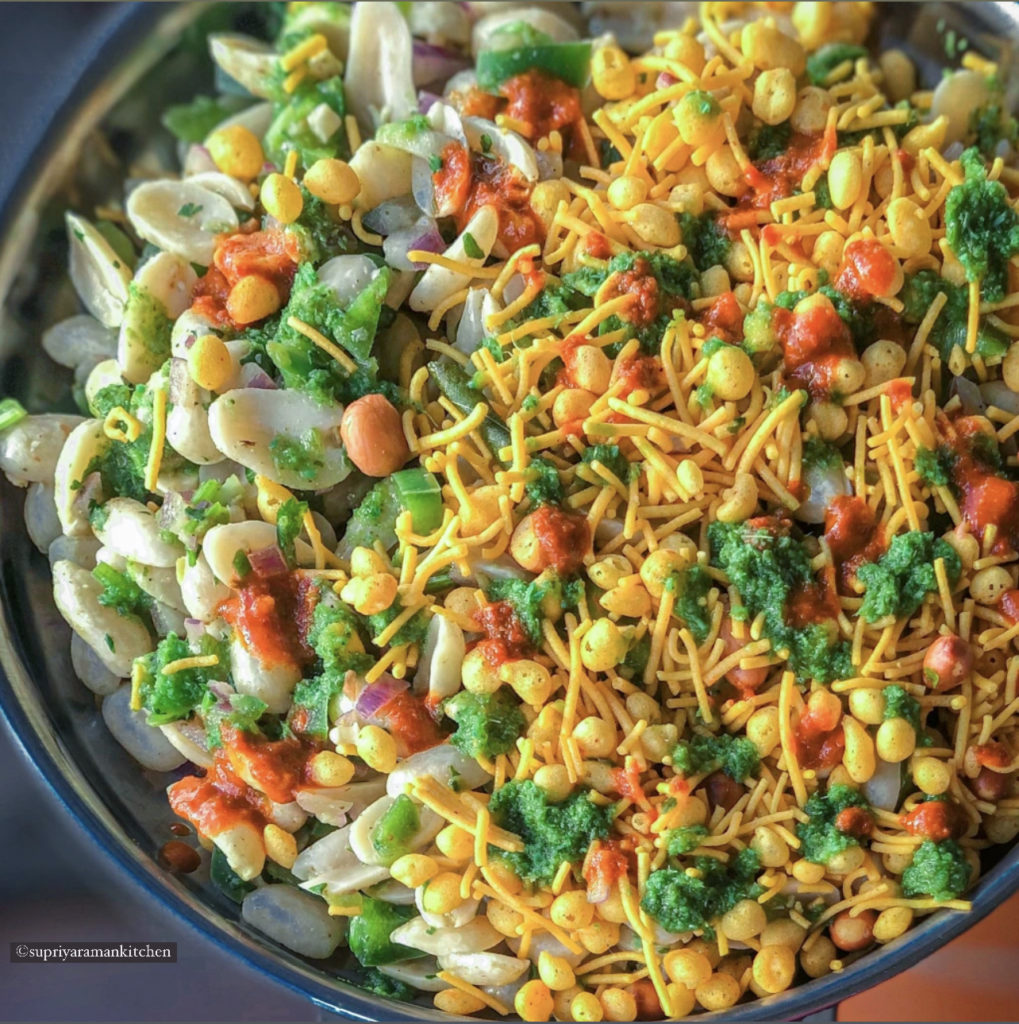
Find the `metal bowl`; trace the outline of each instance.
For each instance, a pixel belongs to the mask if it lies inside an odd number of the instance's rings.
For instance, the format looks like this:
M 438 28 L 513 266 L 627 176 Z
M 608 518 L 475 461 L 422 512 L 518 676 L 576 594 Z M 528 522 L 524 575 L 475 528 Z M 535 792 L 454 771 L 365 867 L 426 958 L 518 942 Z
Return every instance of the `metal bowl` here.
M 72 407 L 69 374 L 56 370 L 37 343 L 43 328 L 77 310 L 67 277 L 62 212 L 69 204 L 85 210 L 117 193 L 131 162 L 153 155 L 172 158 L 172 140 L 156 126 L 162 108 L 212 85 L 202 39 L 207 24 L 259 19 L 258 6 L 189 4 L 173 6 L 123 4 L 104 17 L 75 56 L 82 73 L 59 72 L 47 82 L 57 114 L 40 144 L 27 150 L 0 217 L 0 382 L 32 411 Z M 28 540 L 22 520 L 22 492 L 1 481 L 0 500 L 0 705 L 25 752 L 69 811 L 112 858 L 171 909 L 264 974 L 306 995 L 315 1004 L 354 1020 L 449 1020 L 426 1003 L 412 1008 L 352 987 L 353 971 L 345 960 L 310 962 L 278 946 L 240 921 L 239 908 L 209 883 L 207 858 L 198 872 L 184 876 L 168 873 L 156 857 L 174 820 L 162 792 L 171 778 L 142 770 L 107 733 L 92 696 L 75 678 L 69 660 L 69 632 L 53 605 L 49 566 Z M 990 852 L 969 913 L 938 912 L 879 950 L 857 959 L 840 972 L 723 1012 L 726 1020 L 796 1019 L 885 980 L 946 944 L 1019 889 L 1019 847 Z M 935 84 L 945 63 L 944 28 L 968 38 L 971 47 L 999 59 L 1007 76 L 1014 70 L 1007 52 L 1019 38 L 1019 6 L 1009 3 L 883 4 L 876 42 L 904 48 L 918 61 L 925 84 Z M 100 128 L 105 144 L 95 143 Z

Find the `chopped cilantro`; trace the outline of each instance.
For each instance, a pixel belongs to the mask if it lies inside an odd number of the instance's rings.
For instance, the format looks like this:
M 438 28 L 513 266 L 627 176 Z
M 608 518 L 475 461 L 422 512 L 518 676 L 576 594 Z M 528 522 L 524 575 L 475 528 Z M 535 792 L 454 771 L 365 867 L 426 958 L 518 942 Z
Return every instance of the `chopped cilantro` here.
M 483 259 L 485 254 L 470 232 L 463 233 L 463 243 L 465 255 L 469 258 L 474 259 Z
M 932 533 L 913 531 L 894 536 L 887 551 L 875 562 L 864 564 L 857 571 L 857 577 L 867 587 L 859 614 L 870 623 L 890 615 L 897 617 L 912 615 L 920 606 L 927 593 L 937 591 L 938 586 L 933 563 L 938 558 L 944 559 L 945 569 L 950 585 L 954 585 L 962 571 L 960 557 L 949 544 Z
M 547 602 L 557 603 L 564 609 L 576 607 L 583 583 L 579 581 L 565 582 L 554 575 L 544 575 L 530 582 L 517 579 L 494 580 L 487 591 L 487 596 L 494 601 L 508 601 L 533 645 L 540 646 L 543 635 L 542 623 L 547 614 Z
M 92 572 L 93 577 L 102 584 L 103 590 L 98 599 L 101 606 L 114 607 L 121 616 L 139 616 L 146 618 L 152 606 L 152 598 L 140 588 L 136 582 L 107 563 L 99 563 Z
M 525 492 L 533 504 L 561 504 L 564 499 L 564 491 L 557 469 L 547 458 L 535 458 L 530 461 L 528 468 L 531 478 L 525 486 Z
M 969 129 L 975 145 L 985 159 L 991 162 L 998 155 L 997 151 L 1000 143 L 1006 142 L 1013 146 L 1019 137 L 1019 122 L 1006 111 L 999 95 L 994 99 L 970 112 Z
M 693 825 L 673 829 L 668 833 L 667 850 L 670 856 L 682 856 L 690 853 L 698 847 L 709 833 L 706 827 L 702 825 Z
M 281 433 L 276 435 L 269 445 L 270 454 L 277 470 L 295 473 L 304 480 L 313 481 L 323 468 L 325 448 L 321 432 L 315 428 L 310 428 L 299 440 Z
M 604 268 L 585 267 L 564 275 L 563 282 L 583 295 L 593 297 L 608 277 L 615 273 L 624 273 L 644 267 L 657 286 L 659 312 L 650 323 L 637 327 L 616 316 L 608 318 L 599 326 L 599 333 L 605 333 L 624 328 L 633 336 L 637 337 L 645 351 L 653 353 L 659 351 L 662 335 L 673 318 L 675 302 L 692 298 L 699 287 L 697 270 L 691 259 L 681 262 L 663 252 L 624 252 L 613 257 Z
M 517 701 L 509 694 L 507 686 L 492 693 L 480 694 L 462 691 L 443 702 L 443 712 L 456 722 L 457 730 L 451 737 L 451 742 L 468 756 L 476 758 L 480 756 L 490 759 L 514 750 L 516 742 L 526 728 L 526 721 Z
M 861 46 L 844 43 L 832 43 L 823 46 L 808 57 L 807 62 L 807 74 L 812 84 L 816 86 L 822 86 L 828 84 L 828 78 L 837 67 L 847 61 L 855 62 L 858 58 L 867 56 L 867 50 Z
M 721 771 L 736 781 L 741 782 L 756 775 L 760 761 L 756 746 L 748 738 L 734 736 L 728 733 L 712 734 L 695 733 L 690 740 L 683 740 L 677 745 L 672 754 L 673 764 L 677 771 L 686 776 L 717 771 Z
M 502 331 L 508 331 L 534 320 L 545 319 L 551 317 L 556 319 L 556 323 L 569 312 L 585 307 L 584 295 L 564 280 L 560 280 L 546 273 L 543 289 L 523 310 L 502 325 Z M 506 358 L 509 350 L 502 347 L 493 339 L 484 339 L 486 345 L 499 362 Z M 521 339 L 517 344 L 530 344 L 526 339 Z
M 917 449 L 914 464 L 921 479 L 930 486 L 947 486 L 951 481 L 953 463 L 955 459 L 949 448 L 939 447 L 935 452 L 920 445 Z
M 651 642 L 648 634 L 633 643 L 627 653 L 621 667 L 628 672 L 632 679 L 642 679 L 649 659 Z
M 162 124 L 179 139 L 187 143 L 202 143 L 208 135 L 238 107 L 239 101 L 220 97 L 215 99 L 201 94 L 188 103 L 169 107 L 162 116 Z
M 281 504 L 278 510 L 276 526 L 277 542 L 289 566 L 294 569 L 297 563 L 296 552 L 296 540 L 303 527 L 303 521 L 308 509 L 308 504 L 292 498 Z
M 843 465 L 842 456 L 837 447 L 818 437 L 811 436 L 806 439 L 803 445 L 802 463 L 805 467 L 832 468 Z
M 203 207 L 200 205 L 188 202 L 182 205 L 178 211 L 178 216 L 188 218 L 195 216 L 202 211 Z
M 814 580 L 809 557 L 803 544 L 780 529 L 714 522 L 708 528 L 713 564 L 722 569 L 739 592 L 751 616 L 764 615 L 765 631 L 775 652 L 788 651 L 789 664 L 799 679 L 815 679 L 824 683 L 852 675 L 849 644 L 837 637 L 837 631 L 823 623 L 811 623 L 802 628 L 794 628 L 785 621 L 784 604 L 796 588 L 808 585 Z
M 953 253 L 963 266 L 968 280 L 981 282 L 981 295 L 984 301 L 996 302 L 1004 298 L 1007 290 L 1007 270 L 1009 261 L 1019 250 L 1019 216 L 1011 205 L 1007 191 L 999 181 L 988 181 L 986 168 L 977 149 L 971 148 L 963 153 L 961 160 L 966 180 L 949 191 L 945 206 L 946 236 Z
M 358 630 L 358 616 L 333 595 L 316 603 L 306 643 L 314 650 L 319 664 L 316 674 L 299 682 L 294 690 L 291 722 L 300 721 L 299 731 L 312 736 L 325 737 L 330 725 L 330 702 L 341 692 L 347 671 L 363 673 L 375 662 L 370 655 L 365 654 Z
M 853 835 L 841 831 L 835 826 L 840 813 L 848 808 L 855 807 L 869 810 L 869 802 L 852 786 L 836 784 L 829 786 L 825 793 L 816 792 L 810 796 L 804 808 L 810 820 L 797 824 L 796 833 L 802 844 L 801 851 L 805 859 L 817 863 L 825 864 L 837 854 L 860 844 Z
M 674 614 L 678 615 L 689 628 L 698 644 L 702 644 L 706 639 L 710 631 L 710 616 L 708 612 L 706 598 L 711 585 L 711 578 L 702 566 L 695 564 L 679 570 L 667 580 L 666 587 L 675 593 Z
M 102 453 L 87 467 L 84 477 L 97 470 L 100 474 L 104 493 L 107 497 L 122 496 L 144 501 L 149 493 L 144 484 L 145 472 L 152 440 L 151 417 L 152 398 L 151 391 L 143 385 L 135 386 L 113 384 L 103 388 L 93 396 L 89 409 L 96 418 L 103 419 L 115 408 L 120 407 L 139 420 L 143 427 L 137 439 L 130 442 L 117 442 L 106 445 Z M 174 452 L 174 460 L 180 461 Z
M 267 709 L 266 703 L 253 695 L 233 693 L 225 702 L 217 697 L 212 691 L 207 690 L 202 699 L 200 710 L 205 727 L 209 746 L 213 748 L 222 746 L 222 727 L 224 723 L 242 731 L 251 732 L 258 732 L 258 722 Z
M 575 863 L 583 858 L 592 842 L 608 837 L 613 807 L 601 807 L 592 802 L 585 792 L 575 791 L 559 804 L 550 803 L 544 791 L 532 781 L 508 782 L 493 793 L 489 805 L 493 821 L 501 827 L 520 836 L 526 848 L 521 852 L 506 853 L 491 847 L 491 853 L 505 860 L 520 877 L 528 881 L 549 883 L 563 863 Z
M 752 163 L 759 164 L 783 155 L 787 150 L 792 131 L 790 121 L 785 121 L 775 125 L 769 125 L 762 122 L 757 124 L 751 129 L 747 143 L 747 153 Z
M 359 295 L 344 308 L 339 305 L 333 288 L 319 280 L 311 263 L 302 263 L 297 271 L 288 304 L 281 315 L 273 338 L 265 343 L 265 352 L 280 372 L 285 386 L 306 391 L 319 402 L 348 401 L 370 391 L 386 390 L 377 381 L 377 366 L 371 352 L 390 278 L 390 271 L 384 266 Z M 359 373 L 347 374 L 338 362 L 287 324 L 292 316 L 321 331 L 353 356 L 359 367 Z
M 419 611 L 401 626 L 389 641 L 390 645 L 395 647 L 406 644 L 422 644 L 428 628 L 429 618 L 423 611 Z M 383 611 L 366 617 L 370 633 L 373 638 L 379 636 L 399 615 L 404 610 L 401 602 L 397 598 L 390 607 Z
M 202 637 L 200 654 L 217 654 L 220 663 L 208 668 L 186 668 L 167 675 L 162 670 L 172 662 L 195 655 L 186 640 L 171 633 L 158 644 L 155 651 L 136 660 L 135 665 L 140 667 L 141 676 L 140 693 L 142 706 L 148 713 L 148 724 L 155 726 L 190 717 L 203 700 L 209 682 L 214 679 L 226 680 L 229 667 L 226 645 L 219 643 L 207 633 Z
M 695 215 L 687 213 L 678 214 L 683 242 L 695 267 L 701 272 L 715 265 L 724 265 L 731 249 L 731 240 L 722 227 L 716 214 L 711 212 Z
M 647 880 L 641 907 L 667 931 L 677 933 L 699 930 L 709 937 L 714 938 L 713 922 L 743 899 L 754 898 L 763 890 L 755 881 L 761 865 L 757 853 L 747 846 L 726 863 L 711 857 L 696 857 L 693 865 L 698 875 L 690 875 L 684 869 L 666 868 L 651 872 Z
M 440 172 L 442 170 L 443 164 L 442 158 L 436 154 L 431 154 L 428 158 L 429 167 L 433 174 Z M 465 250 L 466 248 L 466 239 L 465 241 Z
M 952 284 L 932 270 L 923 270 L 907 277 L 900 297 L 904 304 L 903 318 L 910 324 L 920 323 L 938 293 L 943 292 L 947 299 L 930 332 L 929 339 L 946 363 L 955 348 L 964 349 L 967 332 L 968 295 L 965 287 Z M 1009 340 L 1003 332 L 982 320 L 978 329 L 976 352 L 983 359 L 1000 358 L 1009 348 Z
M 619 445 L 609 444 L 596 444 L 586 448 L 582 457 L 582 461 L 589 464 L 596 461 L 600 463 L 614 475 L 624 486 L 628 485 L 633 465 L 625 458 Z
M 939 902 L 959 897 L 967 889 L 972 875 L 972 871 L 959 844 L 950 839 L 938 842 L 927 839 L 915 850 L 912 861 L 904 871 L 902 877 L 903 895 L 909 898 L 927 895 Z
M 831 196 L 827 173 L 823 173 L 816 181 L 813 188 L 816 206 L 823 209 L 833 209 L 834 205 Z
M 901 718 L 907 721 L 916 733 L 920 732 L 921 714 L 920 702 L 908 694 L 904 688 L 898 685 L 892 685 L 884 688 L 883 693 L 885 700 L 884 716 L 886 720 L 894 718 Z
M 412 1002 L 417 993 L 412 987 L 397 979 L 390 977 L 374 967 L 369 967 L 358 981 L 359 987 L 383 997 L 404 1002 Z
M 301 189 L 303 204 L 299 218 L 286 229 L 297 238 L 302 261 L 318 264 L 331 257 L 350 252 L 354 247 L 349 226 L 339 218 L 335 207 L 331 207 L 313 195 L 302 184 Z

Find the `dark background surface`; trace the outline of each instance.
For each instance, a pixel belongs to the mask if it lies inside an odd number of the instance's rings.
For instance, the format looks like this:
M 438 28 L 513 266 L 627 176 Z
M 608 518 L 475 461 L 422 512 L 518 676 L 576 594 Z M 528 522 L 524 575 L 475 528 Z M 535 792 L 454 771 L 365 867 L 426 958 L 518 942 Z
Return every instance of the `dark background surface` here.
M 115 867 L 74 822 L 26 762 L 7 726 L 0 718 L 0 833 L 5 839 L 0 857 L 0 1017 L 7 1020 L 230 1020 L 317 1021 L 331 1018 L 299 995 L 267 981 L 172 914 Z M 102 31 L 116 4 L 2 3 L 0 7 L 0 67 L 5 75 L 0 113 L 0 196 L 5 202 L 19 168 L 44 134 L 56 109 L 84 67 L 89 38 Z M 177 941 L 177 964 L 72 965 L 10 964 L 9 943 L 33 940 Z

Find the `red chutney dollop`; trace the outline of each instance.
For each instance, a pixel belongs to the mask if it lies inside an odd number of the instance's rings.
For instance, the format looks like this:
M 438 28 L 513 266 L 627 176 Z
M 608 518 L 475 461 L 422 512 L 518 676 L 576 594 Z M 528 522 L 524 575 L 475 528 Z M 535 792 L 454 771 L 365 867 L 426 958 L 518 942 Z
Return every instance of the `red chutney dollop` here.
M 268 820 L 271 810 L 269 798 L 242 781 L 235 773 L 225 747 L 215 751 L 213 765 L 204 776 L 189 776 L 169 786 L 167 791 L 170 805 L 174 813 L 188 821 L 203 835 L 213 837 L 239 824 L 247 824 L 261 832 Z
M 485 636 L 477 645 L 491 666 L 496 667 L 507 661 L 527 658 L 534 650 L 526 630 L 508 601 L 500 601 L 487 604 L 474 613 L 474 620 Z
M 794 628 L 801 629 L 811 624 L 823 622 L 836 618 L 841 610 L 835 588 L 825 576 L 817 582 L 804 584 L 795 588 L 790 594 L 785 607 L 785 617 L 788 624 Z
M 293 800 L 294 789 L 307 781 L 309 759 L 317 749 L 296 738 L 270 740 L 258 734 L 224 726 L 221 732 L 225 749 L 232 767 L 238 776 L 256 785 L 258 789 L 276 803 L 286 803 Z
M 579 569 L 591 545 L 591 532 L 585 517 L 566 512 L 554 505 L 541 505 L 532 515 L 533 527 L 545 564 L 553 568 L 561 575 L 570 575 Z
M 294 235 L 279 229 L 241 231 L 218 237 L 212 265 L 196 285 L 192 307 L 193 311 L 222 326 L 234 326 L 226 307 L 226 301 L 232 287 L 242 278 L 249 275 L 256 275 L 271 281 L 279 291 L 281 304 L 287 301 L 300 257 L 298 242 Z
M 859 239 L 848 244 L 844 250 L 842 264 L 835 278 L 835 287 L 840 291 L 859 301 L 868 302 L 877 296 L 889 294 L 899 268 L 895 260 L 883 245 L 875 239 Z
M 884 551 L 886 545 L 883 528 L 877 521 L 874 511 L 863 499 L 855 496 L 841 495 L 833 499 L 826 513 L 824 538 L 838 567 L 842 584 L 846 586 L 862 564 L 876 560 Z
M 791 196 L 800 185 L 806 173 L 814 164 L 829 161 L 837 149 L 836 132 L 819 134 L 793 133 L 783 153 L 757 166 L 749 166 L 744 173 L 748 188 L 739 198 L 734 210 L 721 220 L 729 233 L 737 233 L 744 228 L 757 229 L 757 212 L 767 209 L 774 201 Z
M 707 336 L 716 336 L 727 342 L 734 343 L 743 339 L 744 314 L 733 292 L 729 291 L 717 296 L 709 307 L 698 317 L 699 321 L 705 328 Z
M 773 312 L 773 322 L 782 346 L 786 377 L 793 386 L 806 389 L 814 398 L 826 398 L 831 394 L 836 369 L 843 359 L 855 358 L 855 350 L 848 328 L 826 296 L 816 295 L 800 303 L 793 311 L 778 307 Z
M 831 769 L 841 762 L 845 746 L 844 733 L 840 722 L 832 729 L 825 728 L 808 709 L 801 717 L 794 730 L 794 742 L 797 759 L 803 768 L 818 771 Z
M 664 372 L 661 362 L 657 357 L 649 355 L 637 355 L 615 360 L 611 377 L 612 384 L 623 383 L 618 396 L 624 399 L 636 390 L 644 390 L 652 393 L 660 389 L 664 382 Z
M 611 775 L 613 786 L 621 796 L 637 804 L 647 805 L 649 802 L 641 784 L 641 765 L 632 759 L 628 758 L 623 766 L 618 766 L 612 770 Z
M 1007 621 L 1013 625 L 1019 621 L 1019 589 L 1010 589 L 1002 593 L 998 601 L 998 610 Z
M 588 887 L 589 895 L 607 897 L 622 878 L 628 877 L 636 865 L 632 842 L 627 838 L 606 840 L 596 840 L 591 846 L 582 867 L 582 874 Z
M 866 809 L 859 807 L 845 807 L 837 816 L 835 820 L 835 828 L 844 834 L 852 836 L 858 839 L 866 838 L 872 834 L 874 827 L 874 818 Z
M 584 121 L 579 90 L 539 70 L 531 70 L 508 79 L 500 88 L 500 92 L 509 101 L 504 111 L 508 118 L 518 122 L 530 131 L 521 131 L 527 137 L 534 140 L 546 137 L 554 130 L 569 135 L 565 142 L 580 143 L 579 132 L 572 130 Z
M 383 719 L 396 742 L 399 756 L 405 757 L 438 745 L 446 738 L 445 733 L 438 726 L 424 696 L 405 691 L 393 697 L 379 710 L 379 717 Z
M 688 303 L 680 296 L 662 292 L 648 260 L 640 255 L 634 259 L 631 268 L 615 272 L 608 280 L 601 293 L 601 301 L 606 302 L 622 296 L 630 296 L 630 301 L 625 310 L 620 313 L 620 317 L 639 329 L 650 327 L 660 316 L 667 315 L 677 308 L 688 308 Z
M 959 837 L 965 826 L 965 816 L 955 804 L 948 801 L 933 800 L 918 804 L 913 810 L 900 816 L 900 823 L 904 830 L 913 835 L 919 835 L 936 842 Z
M 485 206 L 494 206 L 499 219 L 498 238 L 510 253 L 531 244 L 542 244 L 545 236 L 544 225 L 530 205 L 531 187 L 517 170 L 498 159 L 480 154 L 469 154 L 460 143 L 447 144 L 442 155 L 443 166 L 433 175 L 437 204 L 442 215 L 455 215 L 458 229 L 462 231 L 474 215 Z
M 455 92 L 452 97 L 462 116 L 474 116 L 493 121 L 500 112 L 519 124 L 513 126 L 529 139 L 535 141 L 557 130 L 563 135 L 566 154 L 572 156 L 588 156 L 582 141 L 583 117 L 579 91 L 549 74 L 535 69 L 510 78 L 500 86 L 500 95 L 494 95 L 473 87 L 463 92 Z
M 234 627 L 243 645 L 267 665 L 305 665 L 314 658 L 314 653 L 305 643 L 319 591 L 311 578 L 298 573 L 286 572 L 267 577 L 253 579 L 241 586 L 234 597 L 222 603 L 219 610 L 223 618 Z
M 584 252 L 594 259 L 607 260 L 612 256 L 612 248 L 607 237 L 600 232 L 592 230 L 585 237 L 582 244 Z
M 972 533 L 981 540 L 987 528 L 993 525 L 997 530 L 992 552 L 999 554 L 1019 547 L 1019 484 L 1001 477 L 976 452 L 976 443 L 981 436 L 987 436 L 993 445 L 993 439 L 983 433 L 979 419 L 973 417 L 959 417 L 945 427 L 949 442 L 957 456 L 952 471 L 953 482 L 961 493 L 960 510 Z

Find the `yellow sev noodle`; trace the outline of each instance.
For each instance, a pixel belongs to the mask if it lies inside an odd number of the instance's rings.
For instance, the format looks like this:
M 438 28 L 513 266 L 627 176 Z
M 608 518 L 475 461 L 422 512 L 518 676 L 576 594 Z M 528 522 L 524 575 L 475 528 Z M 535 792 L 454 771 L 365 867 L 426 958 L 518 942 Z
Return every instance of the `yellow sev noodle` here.
M 923 719 L 931 745 L 903 753 L 909 811 L 925 796 L 948 792 L 968 823 L 960 845 L 970 859 L 992 837 L 1011 839 L 1019 829 L 1019 798 L 983 799 L 974 747 L 999 742 L 1009 754 L 1004 776 L 1019 768 L 1018 629 L 986 594 L 1018 585 L 1010 537 L 975 536 L 963 499 L 929 469 L 933 452 L 950 443 L 962 400 L 944 398 L 953 373 L 997 382 L 1003 357 L 978 353 L 984 317 L 1016 337 L 1015 302 L 981 304 L 980 282 L 966 283 L 962 342 L 947 356 L 937 346 L 950 305 L 947 285 L 888 342 L 836 367 L 853 385 L 837 394 L 789 371 L 778 338 L 756 351 L 742 394 L 728 395 L 716 369 L 731 350 L 710 315 L 721 295 L 744 317 L 790 291 L 816 292 L 857 241 L 880 247 L 899 277 L 930 269 L 957 282 L 960 266 L 947 248 L 944 204 L 964 174 L 922 134 L 902 136 L 908 112 L 894 109 L 865 60 L 831 68 L 815 132 L 819 153 L 785 195 L 754 205 L 754 143 L 741 126 L 754 120 L 757 73 L 748 40 L 727 23 L 753 4 L 703 4 L 700 19 L 713 55 L 680 29 L 661 33 L 656 53 L 635 59 L 632 91 L 599 106 L 576 139 L 593 165 L 600 145 L 619 154 L 607 168 L 588 168 L 545 213 L 546 244 L 502 259 L 471 259 L 414 251 L 407 258 L 457 275 L 459 289 L 428 310 L 427 350 L 457 364 L 479 388 L 472 408 L 434 394 L 412 354 L 400 371 L 411 403 L 400 424 L 411 451 L 440 482 L 442 525 L 420 536 L 407 515 L 398 520 L 390 570 L 397 583 L 400 610 L 370 638 L 383 652 L 364 678 L 406 674 L 429 650 L 398 636 L 419 614 L 439 615 L 471 645 L 481 632 L 475 613 L 488 600 L 480 581 L 517 560 L 533 576 L 549 569 L 530 561 L 521 522 L 534 524 L 531 482 L 552 472 L 565 490 L 564 507 L 592 538 L 573 566 L 586 589 L 575 602 L 545 601 L 540 632 L 526 658 L 480 667 L 471 649 L 460 682 L 475 693 L 514 692 L 525 728 L 510 750 L 478 763 L 496 781 L 469 793 L 425 774 L 405 792 L 442 821 L 445 830 L 422 849 L 439 871 L 458 875 L 461 899 L 475 899 L 518 956 L 552 941 L 580 959 L 573 974 L 600 998 L 610 986 L 648 985 L 668 1017 L 683 1003 L 645 897 L 656 870 L 705 873 L 703 856 L 730 865 L 747 846 L 769 855 L 753 903 L 783 912 L 807 931 L 801 961 L 842 918 L 895 910 L 915 916 L 968 903 L 899 895 L 903 872 L 920 841 L 893 812 L 877 812 L 874 837 L 834 866 L 807 861 L 801 831 L 813 793 L 869 782 L 877 756 L 890 753 L 884 717 L 893 685 Z M 824 683 L 796 674 L 763 611 L 752 608 L 713 558 L 707 526 L 757 518 L 774 534 L 806 535 L 816 601 L 832 600 L 823 628 L 850 653 L 852 677 Z M 599 845 L 532 885 L 511 870 L 528 844 L 488 809 L 490 790 L 506 783 L 540 782 L 554 804 L 577 792 L 612 810 L 611 834 L 636 866 L 591 903 L 591 926 L 571 927 L 556 911 L 565 897 L 597 887 Z M 837 563 L 822 522 L 828 508 L 805 510 L 829 447 L 840 467 L 828 488 L 863 502 L 884 541 L 921 531 L 948 535 L 962 562 L 955 579 L 943 554 L 930 563 L 931 585 L 916 608 L 869 622 L 860 614 L 865 585 Z M 719 211 L 730 247 L 722 263 L 700 268 L 689 301 L 641 348 L 635 309 L 650 276 L 631 261 L 612 273 L 596 253 L 682 261 L 696 248 L 688 217 Z M 725 781 L 721 763 L 680 772 L 676 742 L 725 733 L 746 736 L 762 757 L 755 777 Z M 949 693 L 932 689 L 923 667 L 927 650 L 945 633 L 971 640 L 981 653 L 970 679 Z M 812 708 L 831 697 L 841 720 L 856 719 L 832 764 L 811 763 L 805 734 Z M 498 306 L 483 327 L 493 340 L 468 356 L 449 329 L 476 288 L 486 288 Z M 535 301 L 578 270 L 605 276 L 566 313 L 534 312 Z M 715 922 L 717 951 L 744 994 L 751 983 L 737 940 L 755 953 L 761 940 Z M 714 95 L 720 127 L 704 141 L 683 136 L 682 110 L 693 92 Z M 908 201 L 930 245 L 910 252 L 889 213 L 892 201 Z M 503 1015 L 513 1008 L 449 968 L 437 976 L 452 988 Z M 849 157 L 863 184 L 849 201 L 821 208 L 822 186 L 839 195 L 838 171 Z M 840 37 L 863 39 L 870 4 L 837 6 Z M 313 327 L 291 317 L 289 325 L 349 371 L 352 359 Z M 985 433 L 1006 442 L 1019 428 L 1019 418 L 988 411 Z M 153 410 L 153 481 L 165 432 L 165 395 Z M 707 580 L 696 623 L 681 587 L 696 575 Z M 896 317 L 905 311 L 900 284 L 873 304 Z M 106 435 L 128 438 L 133 419 L 117 409 Z M 334 565 L 308 518 L 316 569 Z M 466 582 L 436 597 L 430 586 L 447 570 Z M 693 846 L 671 861 L 670 836 L 686 828 Z M 166 666 L 168 674 L 215 663 L 193 657 Z M 829 299 L 812 294 L 789 310 L 792 318 Z M 494 417 L 508 428 L 498 451 L 487 428 Z M 353 756 L 359 749 L 337 725 L 335 747 Z M 595 443 L 618 449 L 594 460 L 582 457 Z M 870 129 L 875 134 L 838 146 L 838 135 Z M 731 782 L 740 792 L 730 803 L 716 795 Z M 643 667 L 626 661 L 645 648 Z M 132 677 L 133 707 L 143 681 Z

